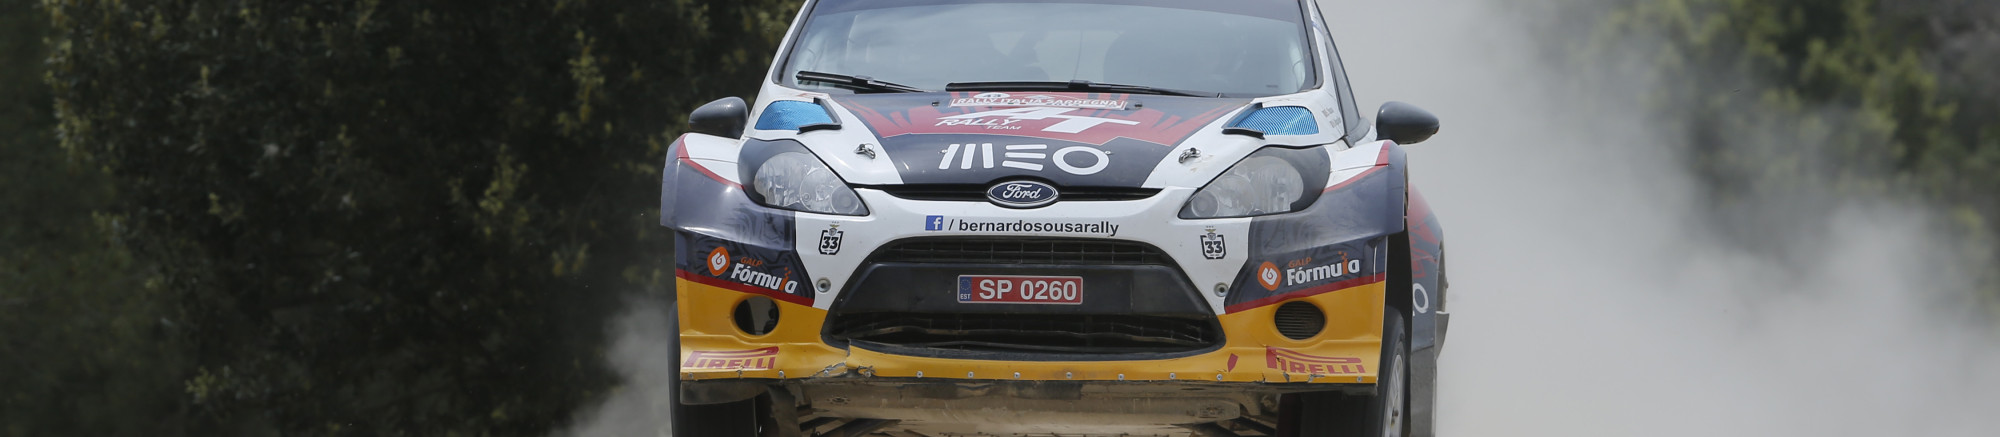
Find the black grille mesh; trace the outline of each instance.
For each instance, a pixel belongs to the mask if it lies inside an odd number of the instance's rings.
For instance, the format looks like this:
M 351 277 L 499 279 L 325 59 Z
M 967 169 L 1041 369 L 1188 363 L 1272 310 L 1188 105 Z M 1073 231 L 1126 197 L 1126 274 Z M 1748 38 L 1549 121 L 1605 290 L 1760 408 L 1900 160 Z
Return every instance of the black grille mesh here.
M 1295 301 L 1281 305 L 1277 310 L 1274 316 L 1274 323 L 1279 332 L 1288 338 L 1295 340 L 1303 340 L 1311 338 L 1319 334 L 1324 328 L 1326 321 L 1324 313 L 1318 308 L 1310 303 Z
M 1107 240 L 1041 239 L 954 239 L 913 239 L 893 243 L 878 252 L 876 262 L 965 263 L 1002 264 L 1127 264 L 1172 265 L 1168 255 L 1147 244 Z
M 828 316 L 825 333 L 829 341 L 882 345 L 886 347 L 979 354 L 988 353 L 1050 354 L 1041 356 L 1094 356 L 1116 359 L 1116 355 L 1176 354 L 1211 349 L 1222 343 L 1221 327 L 1196 297 L 1192 307 L 1166 312 L 1132 313 L 1113 308 L 1087 313 L 1041 313 L 1031 308 L 997 313 L 907 310 L 897 305 L 868 305 L 866 310 L 849 307 L 845 299 L 836 303 Z M 940 264 L 961 264 L 989 270 L 997 267 L 1030 269 L 1040 272 L 1060 271 L 1083 272 L 1099 267 L 1175 266 L 1168 254 L 1145 243 L 1094 239 L 933 237 L 900 240 L 886 245 L 872 254 L 868 263 L 889 269 L 932 268 Z M 849 293 L 899 293 L 903 290 L 863 288 Z M 1151 292 L 1197 293 L 1168 287 Z M 900 283 L 875 286 L 896 288 L 906 286 Z

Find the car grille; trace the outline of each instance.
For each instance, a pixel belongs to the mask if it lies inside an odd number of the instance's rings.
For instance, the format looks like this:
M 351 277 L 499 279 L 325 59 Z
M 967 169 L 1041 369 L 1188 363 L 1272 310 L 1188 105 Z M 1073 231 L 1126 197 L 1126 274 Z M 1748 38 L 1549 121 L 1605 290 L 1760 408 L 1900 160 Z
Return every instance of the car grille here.
M 937 351 L 1107 355 L 1111 354 L 1170 353 L 1204 350 L 1221 343 L 1220 329 L 1212 319 L 1133 315 L 1062 315 L 863 313 L 843 315 L 832 322 L 830 335 L 837 340 L 864 342 Z
M 920 238 L 900 241 L 889 245 L 877 252 L 875 262 L 1015 264 L 1127 264 L 1172 265 L 1171 259 L 1164 252 L 1147 244 L 1112 240 L 1056 239 L 994 239 Z
M 898 198 L 911 200 L 934 201 L 987 202 L 986 191 L 991 186 L 966 184 L 911 184 L 902 185 L 866 186 L 862 188 L 878 189 Z M 1129 201 L 1146 199 L 1158 194 L 1161 189 L 1105 187 L 1057 187 L 1060 194 L 1059 201 Z
M 1104 239 L 924 237 L 893 241 L 872 253 L 853 285 L 830 309 L 823 334 L 833 344 L 859 344 L 869 349 L 892 354 L 1000 359 L 1152 359 L 1164 354 L 1181 354 L 1212 350 L 1222 344 L 1223 335 L 1213 310 L 1164 251 L 1145 243 Z M 1093 279 L 1085 287 L 1112 287 L 1085 290 L 1100 299 L 1084 306 L 992 305 L 967 306 L 937 293 L 950 293 L 959 275 L 967 274 L 1079 276 Z

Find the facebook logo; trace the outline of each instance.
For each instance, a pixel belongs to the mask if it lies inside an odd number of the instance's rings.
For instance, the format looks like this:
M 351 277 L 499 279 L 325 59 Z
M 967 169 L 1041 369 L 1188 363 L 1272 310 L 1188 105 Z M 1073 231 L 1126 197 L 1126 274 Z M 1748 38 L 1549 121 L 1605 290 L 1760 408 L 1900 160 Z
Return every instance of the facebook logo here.
M 925 227 L 925 231 L 941 231 L 945 229 L 944 216 L 938 215 L 932 215 L 927 217 Z

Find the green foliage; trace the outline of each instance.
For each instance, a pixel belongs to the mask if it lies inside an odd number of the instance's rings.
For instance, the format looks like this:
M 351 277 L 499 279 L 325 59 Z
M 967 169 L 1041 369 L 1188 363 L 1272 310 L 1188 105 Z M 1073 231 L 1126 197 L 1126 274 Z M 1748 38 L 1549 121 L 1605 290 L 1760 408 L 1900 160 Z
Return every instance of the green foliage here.
M 1925 148 L 1939 144 L 1937 127 L 1948 120 L 1955 107 L 1940 100 L 1935 81 L 1913 54 L 1878 34 L 1868 0 L 1819 1 L 1815 0 L 1660 0 L 1635 2 L 1600 22 L 1606 47 L 1630 47 L 1619 36 L 1638 35 L 1664 38 L 1645 59 L 1657 68 L 1649 72 L 1658 85 L 1652 103 L 1664 108 L 1682 108 L 1695 136 L 1694 145 L 1714 155 L 1718 177 L 1734 178 L 1718 185 L 1737 187 L 1854 182 L 1820 180 L 1827 165 L 1880 164 L 1857 171 L 1908 170 L 1924 159 Z M 1783 145 L 1779 147 L 1719 147 L 1723 145 Z M 1737 138 L 1745 134 L 1771 136 L 1767 138 Z
M 1994 89 L 1990 69 L 1973 74 L 1964 61 L 1981 52 L 1988 67 L 2000 50 L 2000 31 L 1993 18 L 2000 8 L 1963 5 L 1949 0 L 1620 0 L 1607 8 L 1595 9 L 1596 36 L 1570 55 L 1575 62 L 1593 64 L 1628 62 L 1650 88 L 1643 99 L 1686 132 L 1692 165 L 1704 177 L 1724 212 L 1757 210 L 1740 203 L 1819 196 L 1892 196 L 1902 193 L 1920 193 L 1919 202 L 1944 206 L 1950 214 L 1943 221 L 1964 244 L 1952 249 L 1972 266 L 1989 265 L 2000 255 L 1992 240 L 2000 225 L 2000 161 L 2000 90 Z M 1982 272 L 1989 297 L 2000 297 L 2000 273 Z M 1773 229 L 1796 217 L 1749 217 L 1768 222 L 1740 229 Z M 1988 35 L 1985 46 L 1966 46 L 1958 35 Z M 1986 15 L 1965 15 L 1960 7 L 1984 8 Z
M 49 78 L 63 151 L 108 174 L 117 196 L 105 209 L 120 242 L 159 268 L 159 280 L 144 289 L 168 304 L 173 337 L 189 368 L 171 370 L 187 412 L 177 416 L 187 434 L 537 435 L 558 426 L 611 382 L 600 361 L 604 324 L 621 293 L 656 292 L 666 286 L 668 242 L 657 226 L 657 168 L 686 111 L 713 98 L 751 93 L 798 2 L 781 0 L 687 0 L 643 3 L 570 0 L 520 2 L 386 2 L 377 0 L 124 2 L 113 0 L 44 0 L 52 35 Z
M 101 174 L 67 160 L 54 136 L 49 93 L 42 83 L 44 16 L 29 0 L 0 0 L 0 436 L 91 435 L 136 435 L 171 425 L 181 362 L 163 319 L 165 307 L 155 290 L 144 286 L 138 265 L 105 230 L 116 225 L 112 218 L 92 214 L 112 199 L 113 193 Z

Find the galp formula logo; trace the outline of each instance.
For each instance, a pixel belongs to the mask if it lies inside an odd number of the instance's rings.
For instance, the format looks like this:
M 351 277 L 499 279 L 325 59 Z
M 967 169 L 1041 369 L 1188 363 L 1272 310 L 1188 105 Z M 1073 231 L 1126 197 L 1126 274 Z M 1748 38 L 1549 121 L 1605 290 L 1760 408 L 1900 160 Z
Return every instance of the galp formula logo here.
M 792 270 L 788 267 L 771 265 L 765 260 L 746 256 L 738 259 L 732 259 L 727 248 L 717 246 L 706 256 L 705 265 L 709 274 L 716 277 L 723 278 L 739 283 L 788 294 L 796 293 L 798 283 L 792 277 Z M 778 273 L 766 272 L 767 269 Z
M 1270 262 L 1264 262 L 1259 266 L 1257 279 L 1260 285 L 1264 288 L 1270 291 L 1276 291 L 1281 284 L 1282 277 L 1280 272 L 1276 265 Z
M 1341 252 L 1339 261 L 1323 265 L 1312 265 L 1309 258 L 1291 263 L 1285 273 L 1286 285 L 1298 285 L 1316 283 L 1340 278 L 1359 273 L 1363 266 L 1361 259 L 1348 259 L 1346 252 Z
M 709 253 L 706 259 L 706 266 L 710 274 L 714 276 L 723 276 L 731 265 L 731 258 L 729 253 L 724 247 L 717 247 Z

